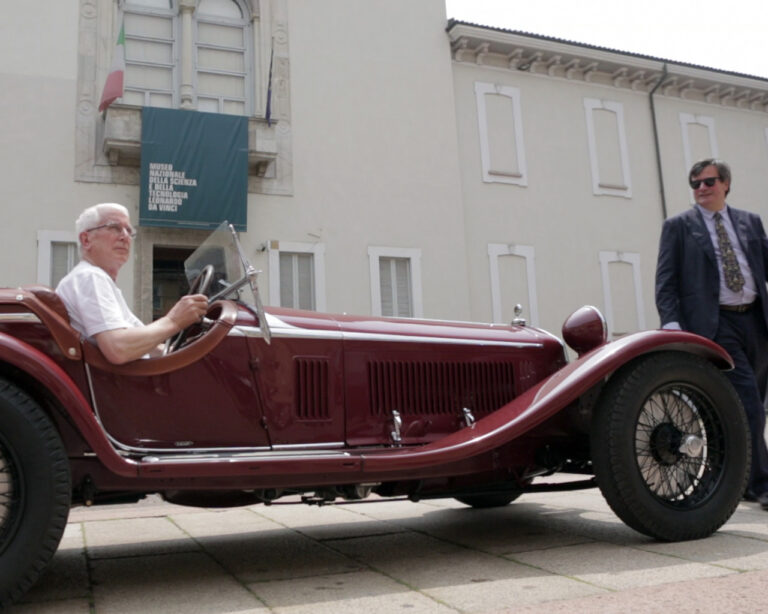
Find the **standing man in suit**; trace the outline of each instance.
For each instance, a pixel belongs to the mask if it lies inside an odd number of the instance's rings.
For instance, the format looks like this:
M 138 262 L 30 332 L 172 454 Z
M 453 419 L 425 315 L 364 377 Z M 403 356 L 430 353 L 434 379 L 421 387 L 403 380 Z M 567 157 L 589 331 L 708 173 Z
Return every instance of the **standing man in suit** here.
M 743 403 L 750 427 L 752 447 L 752 467 L 745 498 L 759 502 L 763 509 L 768 510 L 768 455 L 764 435 L 766 420 L 764 401 L 768 379 L 768 295 L 766 289 L 768 269 L 768 240 L 759 215 L 730 207 L 725 200 L 731 188 L 731 170 L 724 161 L 707 159 L 693 165 L 689 173 L 689 181 L 696 203 L 692 208 L 665 221 L 662 229 L 656 275 L 656 303 L 663 328 L 687 330 L 713 340 L 726 349 L 735 363 L 735 368 L 726 373 Z

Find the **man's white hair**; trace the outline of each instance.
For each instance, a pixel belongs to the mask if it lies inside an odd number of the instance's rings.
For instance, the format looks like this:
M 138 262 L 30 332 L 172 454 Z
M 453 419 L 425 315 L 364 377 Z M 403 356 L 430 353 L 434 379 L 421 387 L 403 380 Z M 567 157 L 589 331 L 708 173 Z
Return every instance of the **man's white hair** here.
M 92 206 L 84 210 L 77 219 L 75 223 L 75 229 L 78 236 L 82 232 L 100 225 L 109 213 L 116 212 L 130 218 L 127 208 L 120 204 L 116 203 L 101 203 Z
M 99 203 L 84 210 L 77 219 L 75 223 L 75 228 L 78 239 L 78 248 L 82 257 L 82 244 L 79 240 L 79 236 L 83 232 L 98 226 L 102 224 L 105 218 L 111 213 L 118 213 L 130 218 L 128 209 L 122 205 L 117 203 Z

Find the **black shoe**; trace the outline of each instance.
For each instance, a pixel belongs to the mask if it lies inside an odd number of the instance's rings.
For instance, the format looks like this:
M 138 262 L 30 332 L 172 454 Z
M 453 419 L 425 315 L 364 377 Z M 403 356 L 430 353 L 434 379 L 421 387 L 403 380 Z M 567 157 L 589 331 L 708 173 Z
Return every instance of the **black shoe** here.
M 764 492 L 756 497 L 756 500 L 760 505 L 762 509 L 768 511 L 768 492 Z
M 751 490 L 747 490 L 743 495 L 743 500 L 749 502 L 755 502 L 757 501 L 757 497 Z

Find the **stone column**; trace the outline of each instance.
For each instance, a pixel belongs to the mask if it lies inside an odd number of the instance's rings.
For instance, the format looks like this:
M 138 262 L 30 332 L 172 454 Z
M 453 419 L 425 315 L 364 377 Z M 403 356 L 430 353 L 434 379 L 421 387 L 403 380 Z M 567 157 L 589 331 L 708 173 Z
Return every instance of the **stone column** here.
M 179 5 L 181 16 L 181 39 L 179 47 L 181 59 L 181 65 L 180 108 L 185 109 L 194 109 L 194 97 L 193 74 L 192 60 L 194 50 L 193 46 L 192 23 L 192 16 L 195 9 L 195 0 L 180 0 Z

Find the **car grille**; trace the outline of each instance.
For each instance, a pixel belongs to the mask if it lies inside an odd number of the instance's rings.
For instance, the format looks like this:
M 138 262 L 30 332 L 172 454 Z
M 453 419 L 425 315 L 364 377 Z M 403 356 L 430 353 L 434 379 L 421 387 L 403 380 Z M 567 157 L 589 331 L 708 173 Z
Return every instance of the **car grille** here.
M 493 411 L 515 398 L 515 382 L 513 365 L 509 362 L 473 362 L 469 363 L 441 362 L 376 361 L 369 363 L 368 368 L 371 414 L 377 416 L 387 415 L 392 409 L 397 409 L 404 415 L 454 414 L 466 407 L 477 415 Z

